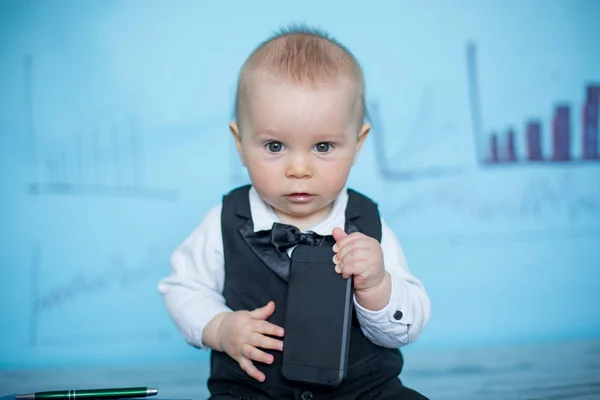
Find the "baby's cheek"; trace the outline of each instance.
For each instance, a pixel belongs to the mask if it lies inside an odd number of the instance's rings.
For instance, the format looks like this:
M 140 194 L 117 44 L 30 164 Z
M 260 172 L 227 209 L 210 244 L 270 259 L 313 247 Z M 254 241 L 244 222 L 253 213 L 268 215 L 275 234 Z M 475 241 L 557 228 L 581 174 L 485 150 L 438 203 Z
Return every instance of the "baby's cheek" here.
M 254 164 L 252 168 L 248 168 L 252 182 L 255 187 L 262 196 L 270 197 L 280 190 L 281 178 L 277 176 L 275 168 L 268 168 L 262 165 L 258 165 Z
M 330 168 L 325 172 L 324 177 L 324 182 L 327 188 L 329 188 L 333 192 L 339 192 L 343 187 L 346 183 L 348 176 L 348 169 L 342 165 Z

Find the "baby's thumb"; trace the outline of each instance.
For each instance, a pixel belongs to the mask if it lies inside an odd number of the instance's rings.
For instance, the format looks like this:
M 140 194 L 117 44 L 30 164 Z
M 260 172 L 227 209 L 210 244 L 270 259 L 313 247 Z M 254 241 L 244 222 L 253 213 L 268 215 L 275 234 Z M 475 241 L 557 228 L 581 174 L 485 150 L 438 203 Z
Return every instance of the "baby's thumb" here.
M 265 305 L 265 306 L 252 310 L 250 313 L 253 318 L 262 319 L 266 319 L 274 312 L 275 306 L 274 302 L 270 300 L 270 302 Z
M 332 234 L 332 235 L 336 242 L 349 235 L 343 231 L 341 228 L 337 227 L 333 229 Z

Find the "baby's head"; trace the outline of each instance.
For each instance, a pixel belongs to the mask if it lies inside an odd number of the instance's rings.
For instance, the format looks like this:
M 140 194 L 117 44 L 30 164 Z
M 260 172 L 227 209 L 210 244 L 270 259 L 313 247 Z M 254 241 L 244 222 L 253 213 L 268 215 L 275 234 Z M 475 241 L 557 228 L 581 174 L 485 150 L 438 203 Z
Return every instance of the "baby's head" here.
M 243 163 L 247 168 L 253 185 L 259 194 L 279 215 L 284 221 L 304 227 L 320 222 L 327 214 L 333 202 L 345 185 L 351 168 L 369 131 L 369 125 L 363 122 L 365 114 L 364 81 L 361 68 L 351 53 L 324 33 L 304 28 L 293 28 L 280 33 L 260 45 L 249 57 L 240 71 L 236 100 L 236 120 L 230 124 Z

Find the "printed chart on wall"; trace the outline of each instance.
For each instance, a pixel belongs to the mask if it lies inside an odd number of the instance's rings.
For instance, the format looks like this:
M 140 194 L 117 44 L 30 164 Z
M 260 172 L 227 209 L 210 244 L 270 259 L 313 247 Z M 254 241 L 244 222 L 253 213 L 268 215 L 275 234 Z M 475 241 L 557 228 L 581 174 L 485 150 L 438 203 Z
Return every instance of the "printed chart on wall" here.
M 22 57 L 24 128 L 18 155 L 28 162 L 22 171 L 18 201 L 26 213 L 18 219 L 29 227 L 22 234 L 29 243 L 29 248 L 23 247 L 19 264 L 23 273 L 27 270 L 29 290 L 18 293 L 23 301 L 27 298 L 30 303 L 21 315 L 27 315 L 27 334 L 13 340 L 26 344 L 26 351 L 44 354 L 48 357 L 64 348 L 95 346 L 99 343 L 131 345 L 166 339 L 171 334 L 160 321 L 165 313 L 156 292 L 156 284 L 168 264 L 168 252 L 158 235 L 160 227 L 180 201 L 180 192 L 167 182 L 156 179 L 152 172 L 153 145 L 136 116 L 117 112 L 98 123 L 94 121 L 76 121 L 63 132 L 53 132 L 47 126 L 60 126 L 60 121 L 45 122 L 35 106 L 52 100 L 36 98 L 45 92 L 44 83 L 37 77 L 44 75 L 44 62 L 37 63 L 33 54 Z
M 382 205 L 389 219 L 398 223 L 398 229 L 407 235 L 487 235 L 523 233 L 546 236 L 558 233 L 586 233 L 600 236 L 600 168 L 598 115 L 600 107 L 600 75 L 590 67 L 588 75 L 576 80 L 576 86 L 551 90 L 540 90 L 533 85 L 511 89 L 514 84 L 495 82 L 498 72 L 485 71 L 490 62 L 480 62 L 482 55 L 493 53 L 493 49 L 483 49 L 476 41 L 468 41 L 459 55 L 464 65 L 464 74 L 447 87 L 462 98 L 457 102 L 465 105 L 465 112 L 460 115 L 449 115 L 437 130 L 424 127 L 432 106 L 426 95 L 419 104 L 418 113 L 404 131 L 393 124 L 394 103 L 385 108 L 391 123 L 385 124 L 380 99 L 373 99 L 369 103 L 374 142 L 375 164 L 385 194 Z M 495 96 L 502 98 L 494 102 L 511 101 L 511 96 L 525 97 L 518 101 L 518 119 L 498 122 L 498 115 L 511 114 L 486 101 Z M 555 69 L 548 65 L 549 87 Z M 538 93 L 557 92 L 557 97 L 534 95 Z M 504 58 L 519 58 L 508 53 Z M 531 108 L 520 103 L 532 102 Z M 462 121 L 456 121 L 457 116 L 463 117 Z M 459 125 L 464 131 L 456 132 Z
M 14 328 L 3 333 L 0 366 L 47 365 L 79 359 L 126 361 L 133 355 L 152 358 L 188 348 L 169 319 L 157 289 L 159 279 L 169 273 L 171 253 L 227 187 L 234 172 L 227 157 L 222 160 L 212 156 L 213 148 L 202 145 L 207 137 L 213 136 L 212 146 L 230 148 L 226 112 L 206 108 L 205 120 L 200 113 L 192 119 L 176 118 L 165 120 L 144 110 L 139 101 L 126 99 L 115 72 L 106 61 L 108 50 L 100 48 L 91 35 L 98 25 L 86 26 L 85 20 L 71 22 L 81 36 L 72 48 L 60 46 L 67 38 L 65 33 L 55 38 L 57 45 L 41 38 L 44 23 L 30 35 L 16 36 L 13 48 L 3 50 L 7 61 L 3 67 L 11 79 L 1 83 L 14 100 L 6 103 L 2 113 L 1 160 L 2 170 L 2 187 L 8 191 L 2 206 L 2 237 L 6 236 L 1 257 L 2 269 L 2 300 L 14 306 L 3 310 L 3 320 L 9 318 Z M 213 168 L 209 177 L 201 174 L 211 164 Z M 153 354 L 147 354 L 148 346 L 159 349 Z M 205 192 L 215 193 L 206 201 Z M 45 43 L 54 50 L 44 52 Z
M 419 46 L 404 42 L 395 43 L 385 62 L 380 60 L 369 100 L 372 126 L 371 145 L 361 157 L 373 169 L 354 182 L 365 185 L 376 196 L 383 214 L 404 247 L 410 268 L 424 281 L 432 297 L 435 316 L 421 342 L 440 346 L 508 343 L 539 338 L 573 338 L 597 336 L 599 320 L 591 304 L 598 303 L 597 266 L 600 262 L 600 176 L 599 135 L 600 57 L 590 37 L 599 33 L 594 22 L 581 16 L 565 19 L 566 9 L 529 4 L 518 11 L 496 10 L 494 16 L 471 18 L 454 14 L 456 20 L 419 36 Z M 550 309 L 566 318 L 561 327 L 545 310 Z M 401 84 L 379 77 L 392 75 L 411 78 Z M 416 61 L 401 56 L 417 49 Z M 405 29 L 423 32 L 414 24 Z M 470 318 L 457 318 L 457 312 Z

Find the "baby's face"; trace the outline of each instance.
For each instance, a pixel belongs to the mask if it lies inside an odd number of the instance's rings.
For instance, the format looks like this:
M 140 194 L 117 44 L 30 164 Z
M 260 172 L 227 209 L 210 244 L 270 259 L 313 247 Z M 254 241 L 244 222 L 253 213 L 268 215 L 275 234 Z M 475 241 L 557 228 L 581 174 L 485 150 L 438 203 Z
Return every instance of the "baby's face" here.
M 345 185 L 352 165 L 369 130 L 369 126 L 359 120 L 360 107 L 355 85 L 349 81 L 341 81 L 317 88 L 309 88 L 286 83 L 265 74 L 252 80 L 243 109 L 240 127 L 232 123 L 232 131 L 239 137 L 238 148 L 242 161 L 247 168 L 254 187 L 264 200 L 274 208 L 284 222 L 293 223 L 303 229 L 322 221 L 329 211 L 332 203 Z

